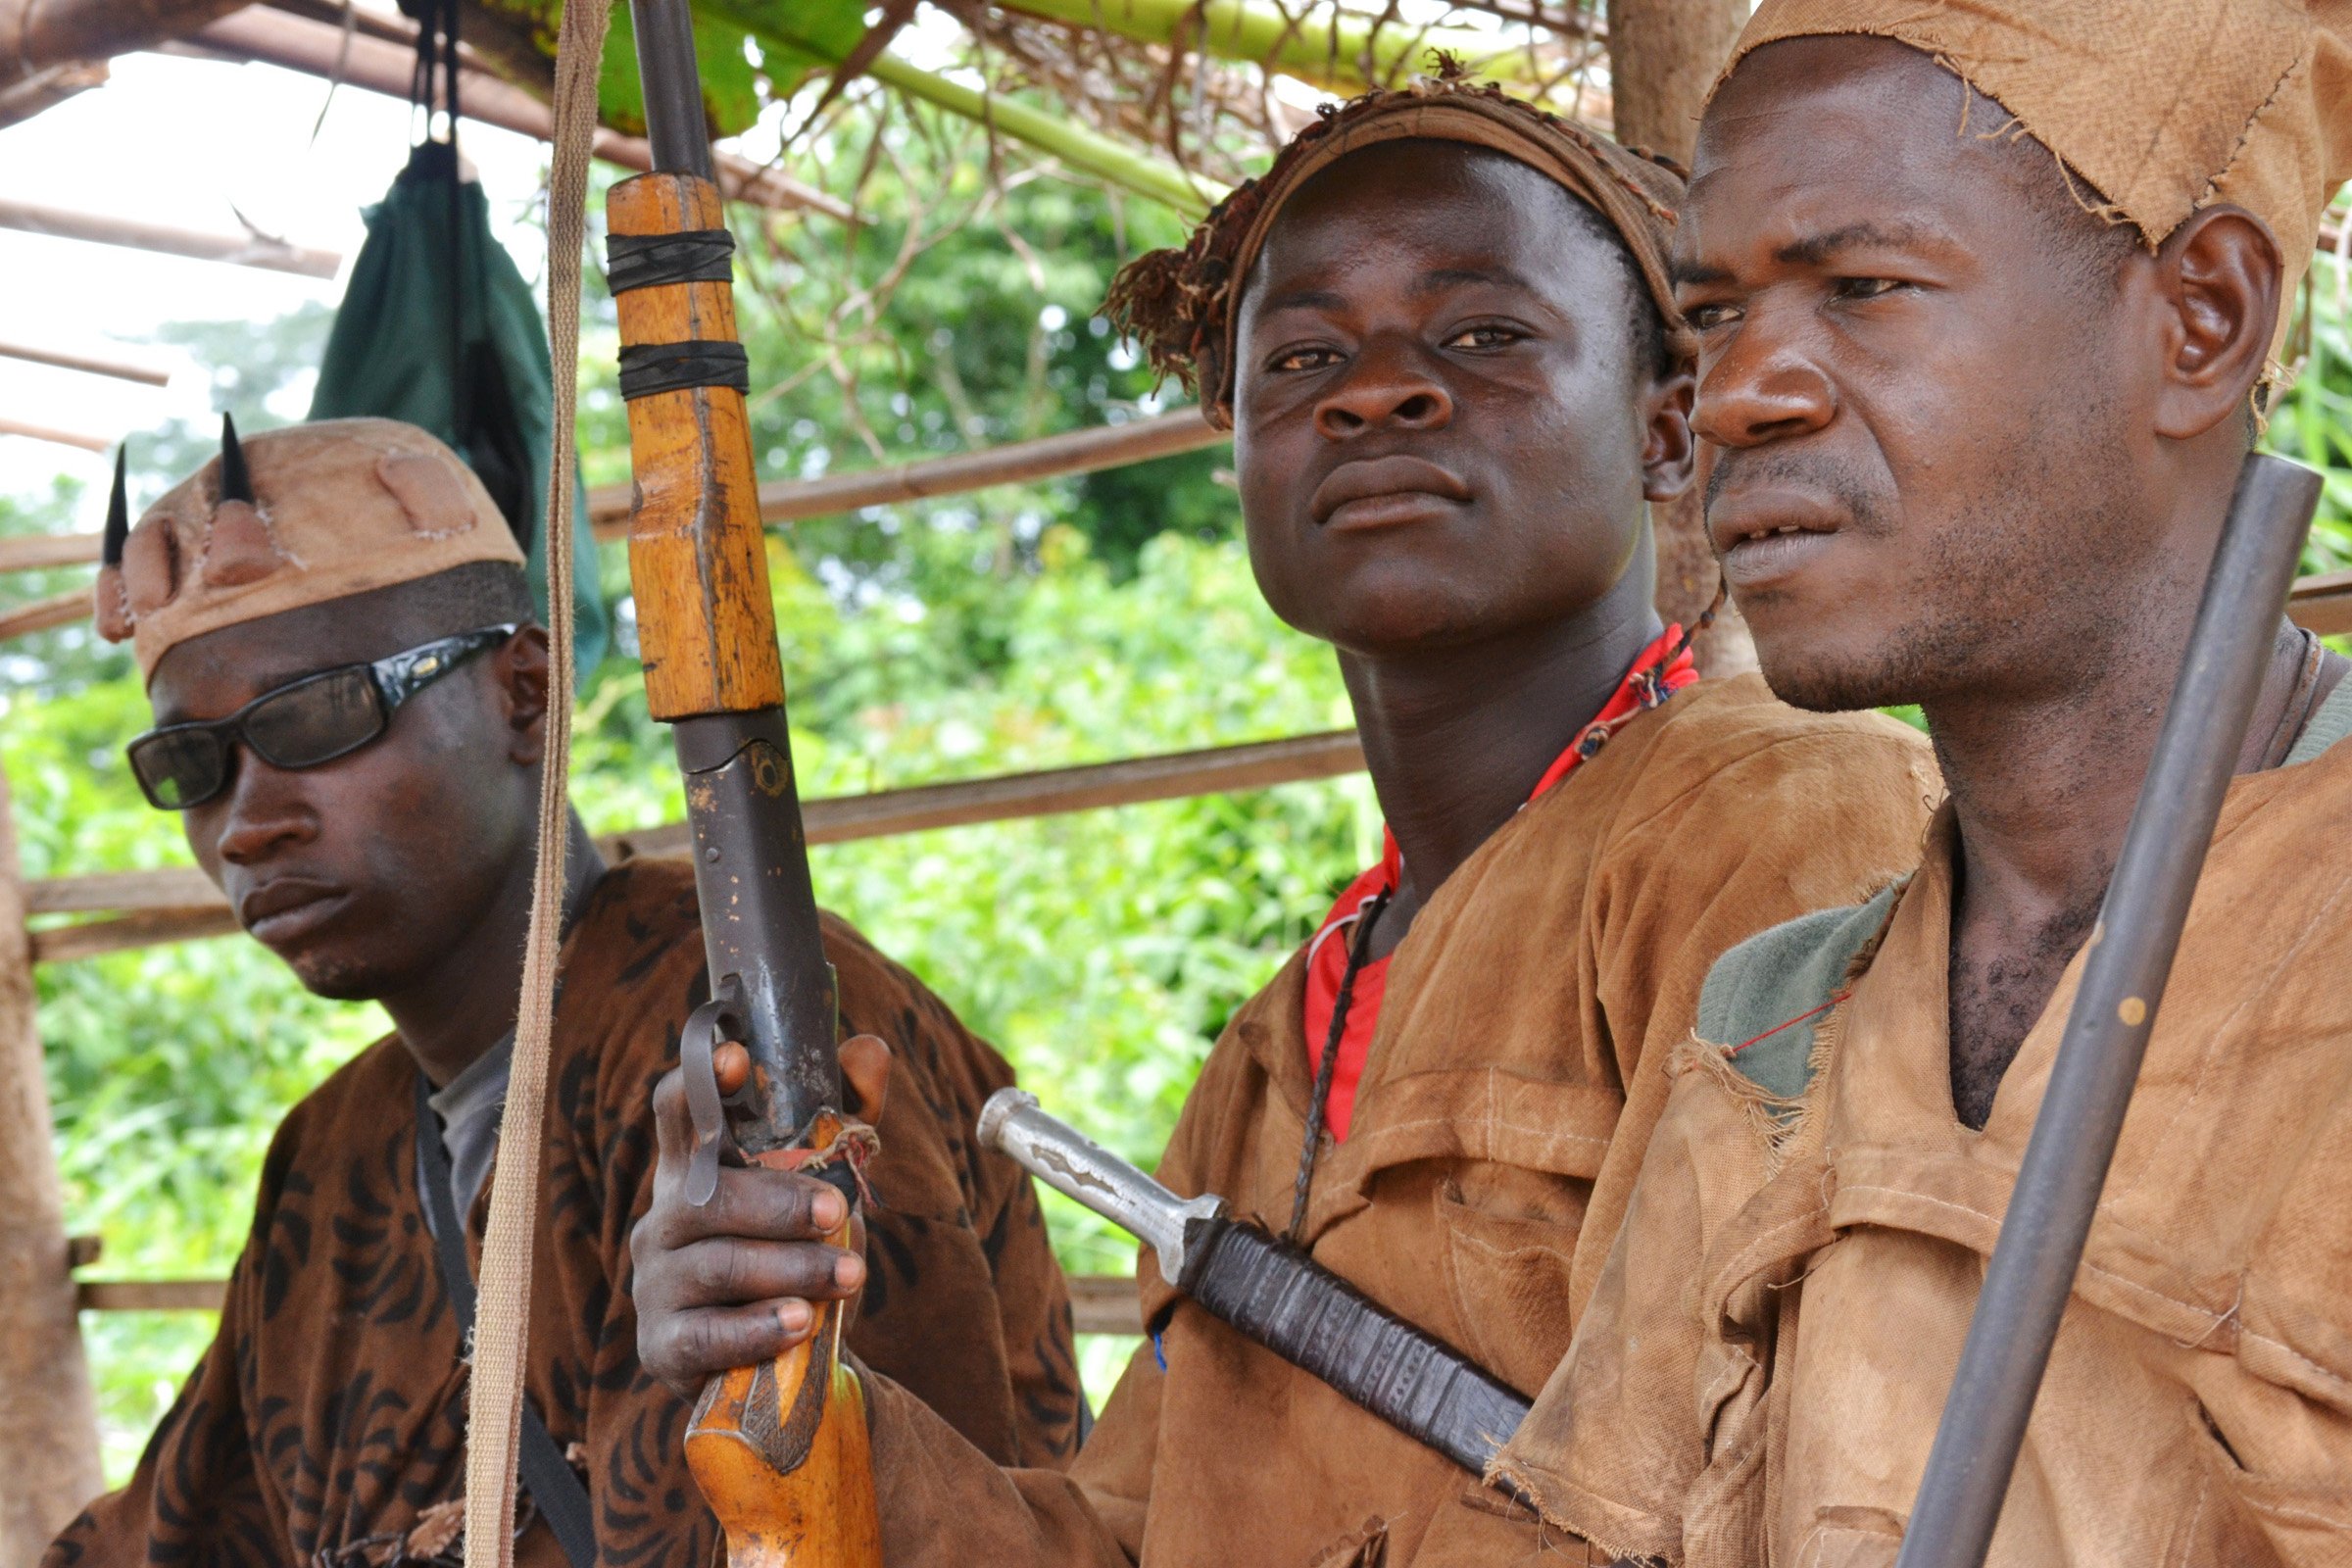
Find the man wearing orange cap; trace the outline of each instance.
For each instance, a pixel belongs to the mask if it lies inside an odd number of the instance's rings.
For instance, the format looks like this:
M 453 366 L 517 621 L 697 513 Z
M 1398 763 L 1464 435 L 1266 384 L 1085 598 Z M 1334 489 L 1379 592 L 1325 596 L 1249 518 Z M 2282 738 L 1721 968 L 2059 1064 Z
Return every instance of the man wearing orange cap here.
M 1178 251 L 1142 259 L 1113 293 L 1128 329 L 1232 424 L 1251 564 L 1272 607 L 1290 623 L 1336 645 L 1390 834 L 1309 942 L 1230 1022 L 1190 1098 L 1157 1177 L 1182 1194 L 1215 1193 L 1386 1307 L 1531 1396 L 1560 1357 L 1666 1084 L 1658 1065 L 1688 1032 L 1700 976 L 1724 947 L 1795 912 L 1864 895 L 1912 857 L 1936 785 L 1917 734 L 1877 716 L 1811 717 L 1773 702 L 1754 676 L 1694 682 L 1684 628 L 1658 622 L 1645 502 L 1670 502 L 1690 480 L 1687 348 L 1664 270 L 1680 180 L 1654 164 L 1492 90 L 1442 81 L 1360 99 L 1303 134 Z M 999 1469 L 883 1377 L 871 1378 L 875 1460 L 888 1562 L 1287 1567 L 1516 1562 L 1560 1541 L 1499 1493 L 1175 1293 L 1148 1259 L 1139 1282 L 1152 1330 L 1069 1474 Z M 659 1194 L 639 1233 L 641 1334 L 649 1366 L 677 1384 L 779 1349 L 786 1333 L 748 1299 L 789 1298 L 810 1252 L 789 1176 L 734 1171 L 724 1218 Z M 686 1140 L 674 1082 L 658 1097 L 666 1163 Z M 731 1248 L 726 1286 L 686 1262 Z
M 101 630 L 134 644 L 159 725 L 128 748 L 134 773 L 153 804 L 181 813 L 192 851 L 251 931 L 318 995 L 381 1002 L 397 1028 L 297 1104 L 274 1137 L 217 1339 L 151 1443 L 129 1487 L 95 1502 L 53 1546 L 49 1564 L 172 1562 L 363 1568 L 460 1561 L 466 1371 L 463 1358 L 517 1003 L 535 848 L 549 662 L 514 537 L 474 474 L 423 430 L 387 420 L 346 418 L 237 440 L 127 529 L 119 484 L 97 594 Z M 716 1533 L 681 1459 L 684 1401 L 638 1368 L 627 1239 L 654 1176 L 650 1093 L 708 985 L 691 868 L 660 860 L 605 864 L 574 816 L 532 1301 L 518 1560 L 540 1568 L 624 1562 L 703 1568 Z M 918 1394 L 966 1441 L 1008 1463 L 1065 1463 L 1080 1430 L 1067 1299 L 1026 1175 L 968 1137 L 980 1105 L 1010 1071 L 912 976 L 828 916 L 844 1023 L 887 1038 L 891 1052 L 844 1050 L 851 1083 L 881 1108 L 868 1255 L 827 1260 L 828 1282 L 864 1295 L 851 1344 Z
M 1952 792 L 1913 877 L 1874 899 L 1765 932 L 1715 966 L 1620 1235 L 1569 1356 L 1496 1466 L 1555 1523 L 1621 1556 L 1718 1568 L 1773 1562 L 1881 1566 L 1895 1560 L 2122 839 L 2180 667 L 2222 519 L 2275 375 L 2271 363 L 2325 203 L 2352 169 L 2352 14 L 2340 2 L 1767 0 L 1751 20 L 1704 117 L 1675 274 L 1701 350 L 1694 425 L 1715 448 L 1709 524 L 1776 691 L 1808 709 L 1920 703 Z M 1990 1549 L 1994 1564 L 2341 1564 L 2352 1557 L 2352 861 L 2328 850 L 2352 814 L 2352 698 L 2343 661 L 2283 620 Z

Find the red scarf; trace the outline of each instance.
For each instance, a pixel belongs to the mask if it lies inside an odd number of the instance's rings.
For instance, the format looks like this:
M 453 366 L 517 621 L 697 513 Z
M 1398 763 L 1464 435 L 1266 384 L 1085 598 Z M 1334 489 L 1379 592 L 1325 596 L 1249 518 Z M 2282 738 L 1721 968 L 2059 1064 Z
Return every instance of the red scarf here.
M 1344 936 L 1372 903 L 1395 892 L 1401 874 L 1400 853 L 1395 837 L 1384 828 L 1384 852 L 1380 862 L 1358 875 L 1340 896 L 1309 944 L 1304 993 L 1304 1031 L 1310 1079 L 1318 1068 L 1348 962 L 1348 939 Z M 1679 625 L 1672 625 L 1641 653 L 1608 702 L 1543 773 L 1528 798 L 1531 802 L 1557 786 L 1584 760 L 1595 755 L 1630 717 L 1658 706 L 1699 677 Z M 1326 1106 L 1326 1122 L 1337 1142 L 1348 1137 L 1354 1102 L 1380 1014 L 1389 957 L 1366 961 L 1356 972 Z

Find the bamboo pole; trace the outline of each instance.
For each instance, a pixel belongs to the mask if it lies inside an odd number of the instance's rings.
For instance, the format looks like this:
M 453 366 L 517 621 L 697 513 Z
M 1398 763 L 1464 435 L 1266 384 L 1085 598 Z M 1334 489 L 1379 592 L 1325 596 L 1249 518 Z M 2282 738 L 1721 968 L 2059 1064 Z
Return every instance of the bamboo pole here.
M 1431 50 L 1444 50 L 1458 56 L 1479 75 L 1508 81 L 1533 75 L 1534 62 L 1526 49 L 1494 32 L 1458 27 L 1422 27 L 1395 18 L 1345 11 L 1328 4 L 1309 6 L 1295 16 L 1264 0 L 1018 0 L 1018 10 L 1080 27 L 1099 28 L 1137 42 L 1196 49 L 1217 59 L 1261 66 L 1342 94 L 1395 85 L 1424 69 Z
M 266 64 L 404 100 L 409 97 L 415 58 L 409 46 L 359 33 L 346 41 L 340 28 L 257 6 L 216 22 L 165 53 L 227 58 Z M 854 215 L 849 205 L 777 170 L 722 153 L 716 158 L 716 179 L 727 198 L 773 209 L 814 211 L 845 221 Z M 461 71 L 460 101 L 466 118 L 542 140 L 552 136 L 552 109 L 525 90 L 484 70 Z M 606 163 L 641 172 L 651 167 L 647 141 L 600 126 L 591 148 Z
M 0 340 L 0 357 L 159 387 L 169 385 L 172 371 L 164 368 Z
M 0 1564 L 32 1563 L 55 1536 L 102 1487 L 94 1399 L 78 1326 L 35 1004 L 30 947 L 24 935 L 24 901 L 5 776 L 0 776 Z
M 330 251 L 299 247 L 263 236 L 205 232 L 0 198 L 0 226 L 34 233 L 255 268 L 330 280 L 338 272 L 342 258 Z
M 105 453 L 112 450 L 115 443 L 104 437 L 7 418 L 0 418 L 0 435 L 10 435 L 74 447 L 96 453 Z
M 808 841 L 813 845 L 901 835 L 919 831 L 1255 789 L 1339 776 L 1363 769 L 1361 746 L 1351 730 L 805 802 Z M 125 910 L 120 918 L 41 930 L 31 938 L 36 962 L 67 961 L 116 951 L 226 934 L 236 929 L 235 918 L 207 877 L 191 867 L 36 879 L 24 889 L 27 915 Z M 689 847 L 686 824 L 677 823 L 607 836 L 598 842 L 607 858 L 675 856 Z

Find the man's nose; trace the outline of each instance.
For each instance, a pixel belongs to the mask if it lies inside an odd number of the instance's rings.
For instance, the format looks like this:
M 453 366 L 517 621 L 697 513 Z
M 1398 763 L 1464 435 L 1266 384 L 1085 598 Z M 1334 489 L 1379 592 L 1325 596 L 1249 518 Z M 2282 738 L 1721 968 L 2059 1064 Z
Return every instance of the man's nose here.
M 1776 330 L 1769 318 L 1757 318 L 1744 324 L 1726 349 L 1701 370 L 1691 423 L 1700 439 L 1721 447 L 1747 448 L 1810 434 L 1827 426 L 1836 416 L 1839 403 L 1835 382 L 1799 345 Z
M 1377 339 L 1362 350 L 1317 406 L 1315 419 L 1318 432 L 1339 441 L 1382 428 L 1442 429 L 1450 422 L 1454 404 L 1442 383 L 1428 372 L 1418 354 L 1405 345 Z
M 231 760 L 232 775 L 225 793 L 225 812 L 220 817 L 215 846 L 220 858 L 226 863 L 253 866 L 287 847 L 310 842 L 317 837 L 318 816 L 303 797 L 294 774 L 269 764 L 240 744 Z

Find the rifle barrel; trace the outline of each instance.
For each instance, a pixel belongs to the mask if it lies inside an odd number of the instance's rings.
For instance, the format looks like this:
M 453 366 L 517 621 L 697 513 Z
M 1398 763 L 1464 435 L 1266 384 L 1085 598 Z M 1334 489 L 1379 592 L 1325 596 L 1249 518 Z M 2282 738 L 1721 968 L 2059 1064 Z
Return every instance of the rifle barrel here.
M 2184 660 L 2090 943 L 2076 995 L 1897 1558 L 1897 1568 L 1980 1568 L 1989 1548 L 2046 1363 L 2078 1268 L 2227 788 L 2233 774 L 2302 543 L 2320 495 L 2321 475 L 2295 464 L 2254 453 L 2240 471 Z
M 655 172 L 692 174 L 705 179 L 712 178 L 712 163 L 688 0 L 630 0 L 631 20 L 636 38 L 640 78 L 652 167 Z

